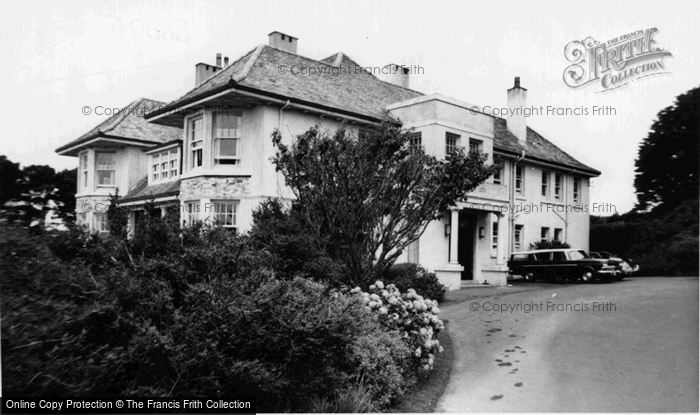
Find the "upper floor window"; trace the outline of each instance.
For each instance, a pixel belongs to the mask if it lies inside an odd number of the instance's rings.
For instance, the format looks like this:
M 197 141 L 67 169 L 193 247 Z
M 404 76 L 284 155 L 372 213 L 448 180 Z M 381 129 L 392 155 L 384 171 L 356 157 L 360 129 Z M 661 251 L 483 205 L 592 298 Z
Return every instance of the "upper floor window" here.
M 481 152 L 482 150 L 482 142 L 483 141 L 472 138 L 470 138 L 469 141 L 469 148 L 470 152 L 474 152 L 476 151 Z
M 497 164 L 497 169 L 494 173 L 493 178 L 493 183 L 496 184 L 502 184 L 502 180 L 503 166 L 499 164 L 498 166 Z
M 164 180 L 170 178 L 176 177 L 178 173 L 178 168 L 177 168 L 179 160 L 177 148 L 156 153 L 151 156 L 152 160 L 151 165 L 152 177 L 152 181 Z
M 409 146 L 412 151 L 416 151 L 422 147 L 422 133 L 420 132 L 416 132 L 412 133 L 409 133 L 409 137 L 408 142 Z
M 87 187 L 88 171 L 88 152 L 84 152 L 80 154 L 80 180 L 83 188 Z
M 190 160 L 191 158 L 190 167 L 194 168 L 202 166 L 203 156 L 203 143 L 204 133 L 203 118 L 201 117 L 190 120 L 189 133 Z
M 116 168 L 116 154 L 113 152 L 96 152 L 96 169 L 97 185 L 108 187 L 115 186 L 116 182 L 115 172 Z
M 577 176 L 573 181 L 573 201 L 577 204 L 580 200 L 580 180 Z
M 213 217 L 215 224 L 225 227 L 236 227 L 237 211 L 238 201 L 215 201 L 213 208 L 214 217 Z
M 544 198 L 548 196 L 549 186 L 549 172 L 543 170 L 542 175 L 541 194 Z
M 518 165 L 515 169 L 516 170 L 515 177 L 515 188 L 517 193 L 522 194 L 524 193 L 523 171 L 523 167 Z
M 171 178 L 176 177 L 178 174 L 179 168 L 179 164 L 178 149 L 176 148 L 170 150 L 170 161 L 169 159 L 170 176 Z
M 445 144 L 445 154 L 446 156 L 450 155 L 456 151 L 458 147 L 459 143 L 460 136 L 456 134 L 448 132 L 446 133 Z
M 241 125 L 242 118 L 240 114 L 222 113 L 215 113 L 214 118 L 214 165 L 227 165 L 238 164 L 240 161 L 240 150 L 239 148 L 241 136 Z
M 556 200 L 560 200 L 561 198 L 562 176 L 562 175 L 558 173 L 555 174 L 554 191 L 554 197 Z

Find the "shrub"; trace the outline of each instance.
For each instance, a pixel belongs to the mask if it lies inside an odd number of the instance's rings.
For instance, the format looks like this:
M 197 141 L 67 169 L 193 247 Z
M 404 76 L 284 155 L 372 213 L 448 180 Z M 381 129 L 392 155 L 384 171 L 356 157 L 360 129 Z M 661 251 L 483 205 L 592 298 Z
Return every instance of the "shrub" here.
M 384 274 L 383 279 L 385 283 L 395 285 L 399 290 L 404 292 L 411 288 L 415 290 L 417 294 L 425 298 L 439 301 L 443 301 L 446 290 L 446 287 L 440 283 L 435 274 L 427 272 L 424 268 L 416 264 L 405 263 L 403 264 L 397 264 L 393 266 Z
M 382 281 L 378 281 L 369 287 L 369 292 L 363 292 L 358 288 L 353 288 L 352 293 L 359 295 L 368 310 L 374 312 L 382 326 L 389 330 L 395 330 L 401 333 L 401 337 L 408 346 L 411 353 L 413 370 L 419 375 L 425 375 L 433 368 L 435 356 L 443 350 L 436 336 L 445 326 L 438 316 L 440 312 L 437 301 L 425 299 L 412 289 L 403 295 L 392 283 L 385 287 Z

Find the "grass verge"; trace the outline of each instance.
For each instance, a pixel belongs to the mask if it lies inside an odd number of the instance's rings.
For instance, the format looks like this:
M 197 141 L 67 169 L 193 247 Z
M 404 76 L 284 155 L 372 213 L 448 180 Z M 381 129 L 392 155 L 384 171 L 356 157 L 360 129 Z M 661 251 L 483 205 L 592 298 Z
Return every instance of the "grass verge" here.
M 449 334 L 449 320 L 443 320 L 445 324 L 446 328 L 438 335 L 438 339 L 445 350 L 436 358 L 434 369 L 427 378 L 419 380 L 412 390 L 405 394 L 403 400 L 397 404 L 384 411 L 388 413 L 430 413 L 434 412 L 438 401 L 444 392 L 449 381 L 454 357 L 454 350 L 452 340 Z

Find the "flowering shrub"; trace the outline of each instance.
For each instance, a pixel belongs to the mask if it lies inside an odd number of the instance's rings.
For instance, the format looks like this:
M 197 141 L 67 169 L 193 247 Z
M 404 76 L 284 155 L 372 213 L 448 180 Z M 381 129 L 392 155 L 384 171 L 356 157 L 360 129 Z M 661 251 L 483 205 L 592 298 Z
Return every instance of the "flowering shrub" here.
M 383 282 L 379 281 L 370 286 L 368 292 L 362 292 L 359 287 L 353 289 L 351 293 L 359 295 L 366 308 L 377 315 L 378 320 L 386 329 L 399 331 L 402 338 L 412 352 L 411 356 L 415 370 L 420 375 L 426 374 L 433 369 L 435 356 L 443 350 L 437 339 L 437 335 L 445 326 L 438 316 L 440 312 L 437 301 L 426 299 L 416 293 L 415 289 L 409 289 L 403 295 L 393 283 L 385 286 Z
M 400 291 L 406 291 L 412 287 L 417 293 L 425 298 L 429 298 L 433 300 L 443 301 L 446 291 L 446 287 L 440 283 L 438 279 L 434 273 L 429 272 L 419 265 L 410 263 L 394 264 L 390 269 L 385 271 L 381 278 L 385 284 L 394 284 Z

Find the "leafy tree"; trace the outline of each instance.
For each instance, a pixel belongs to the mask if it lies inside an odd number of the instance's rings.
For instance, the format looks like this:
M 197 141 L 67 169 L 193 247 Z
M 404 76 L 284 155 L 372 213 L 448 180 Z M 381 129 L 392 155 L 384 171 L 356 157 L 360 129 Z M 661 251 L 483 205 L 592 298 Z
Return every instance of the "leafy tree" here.
M 665 210 L 672 209 L 686 199 L 698 200 L 698 170 L 700 131 L 700 86 L 678 96 L 675 103 L 659 112 L 658 117 L 652 126 L 650 133 L 642 142 L 636 162 L 636 177 L 634 183 L 638 197 L 638 203 L 635 209 L 641 211 L 658 206 Z
M 425 153 L 422 148 L 410 145 L 411 134 L 388 121 L 375 131 L 355 137 L 342 127 L 333 134 L 321 131 L 316 126 L 299 136 L 290 148 L 282 142 L 281 132 L 275 131 L 272 137 L 277 152 L 272 161 L 285 176 L 287 185 L 292 188 L 307 226 L 321 241 L 329 255 L 339 261 L 344 267 L 344 283 L 365 285 L 388 269 L 406 247 L 423 233 L 429 222 L 436 219 L 457 201 L 466 199 L 466 195 L 493 174 L 495 167 L 486 165 L 486 155 L 476 152 L 466 153 L 460 149 L 442 161 Z
M 7 201 L 21 197 L 21 187 L 20 187 L 22 175 L 19 167 L 19 163 L 13 163 L 5 155 L 0 155 L 0 208 L 2 208 Z

